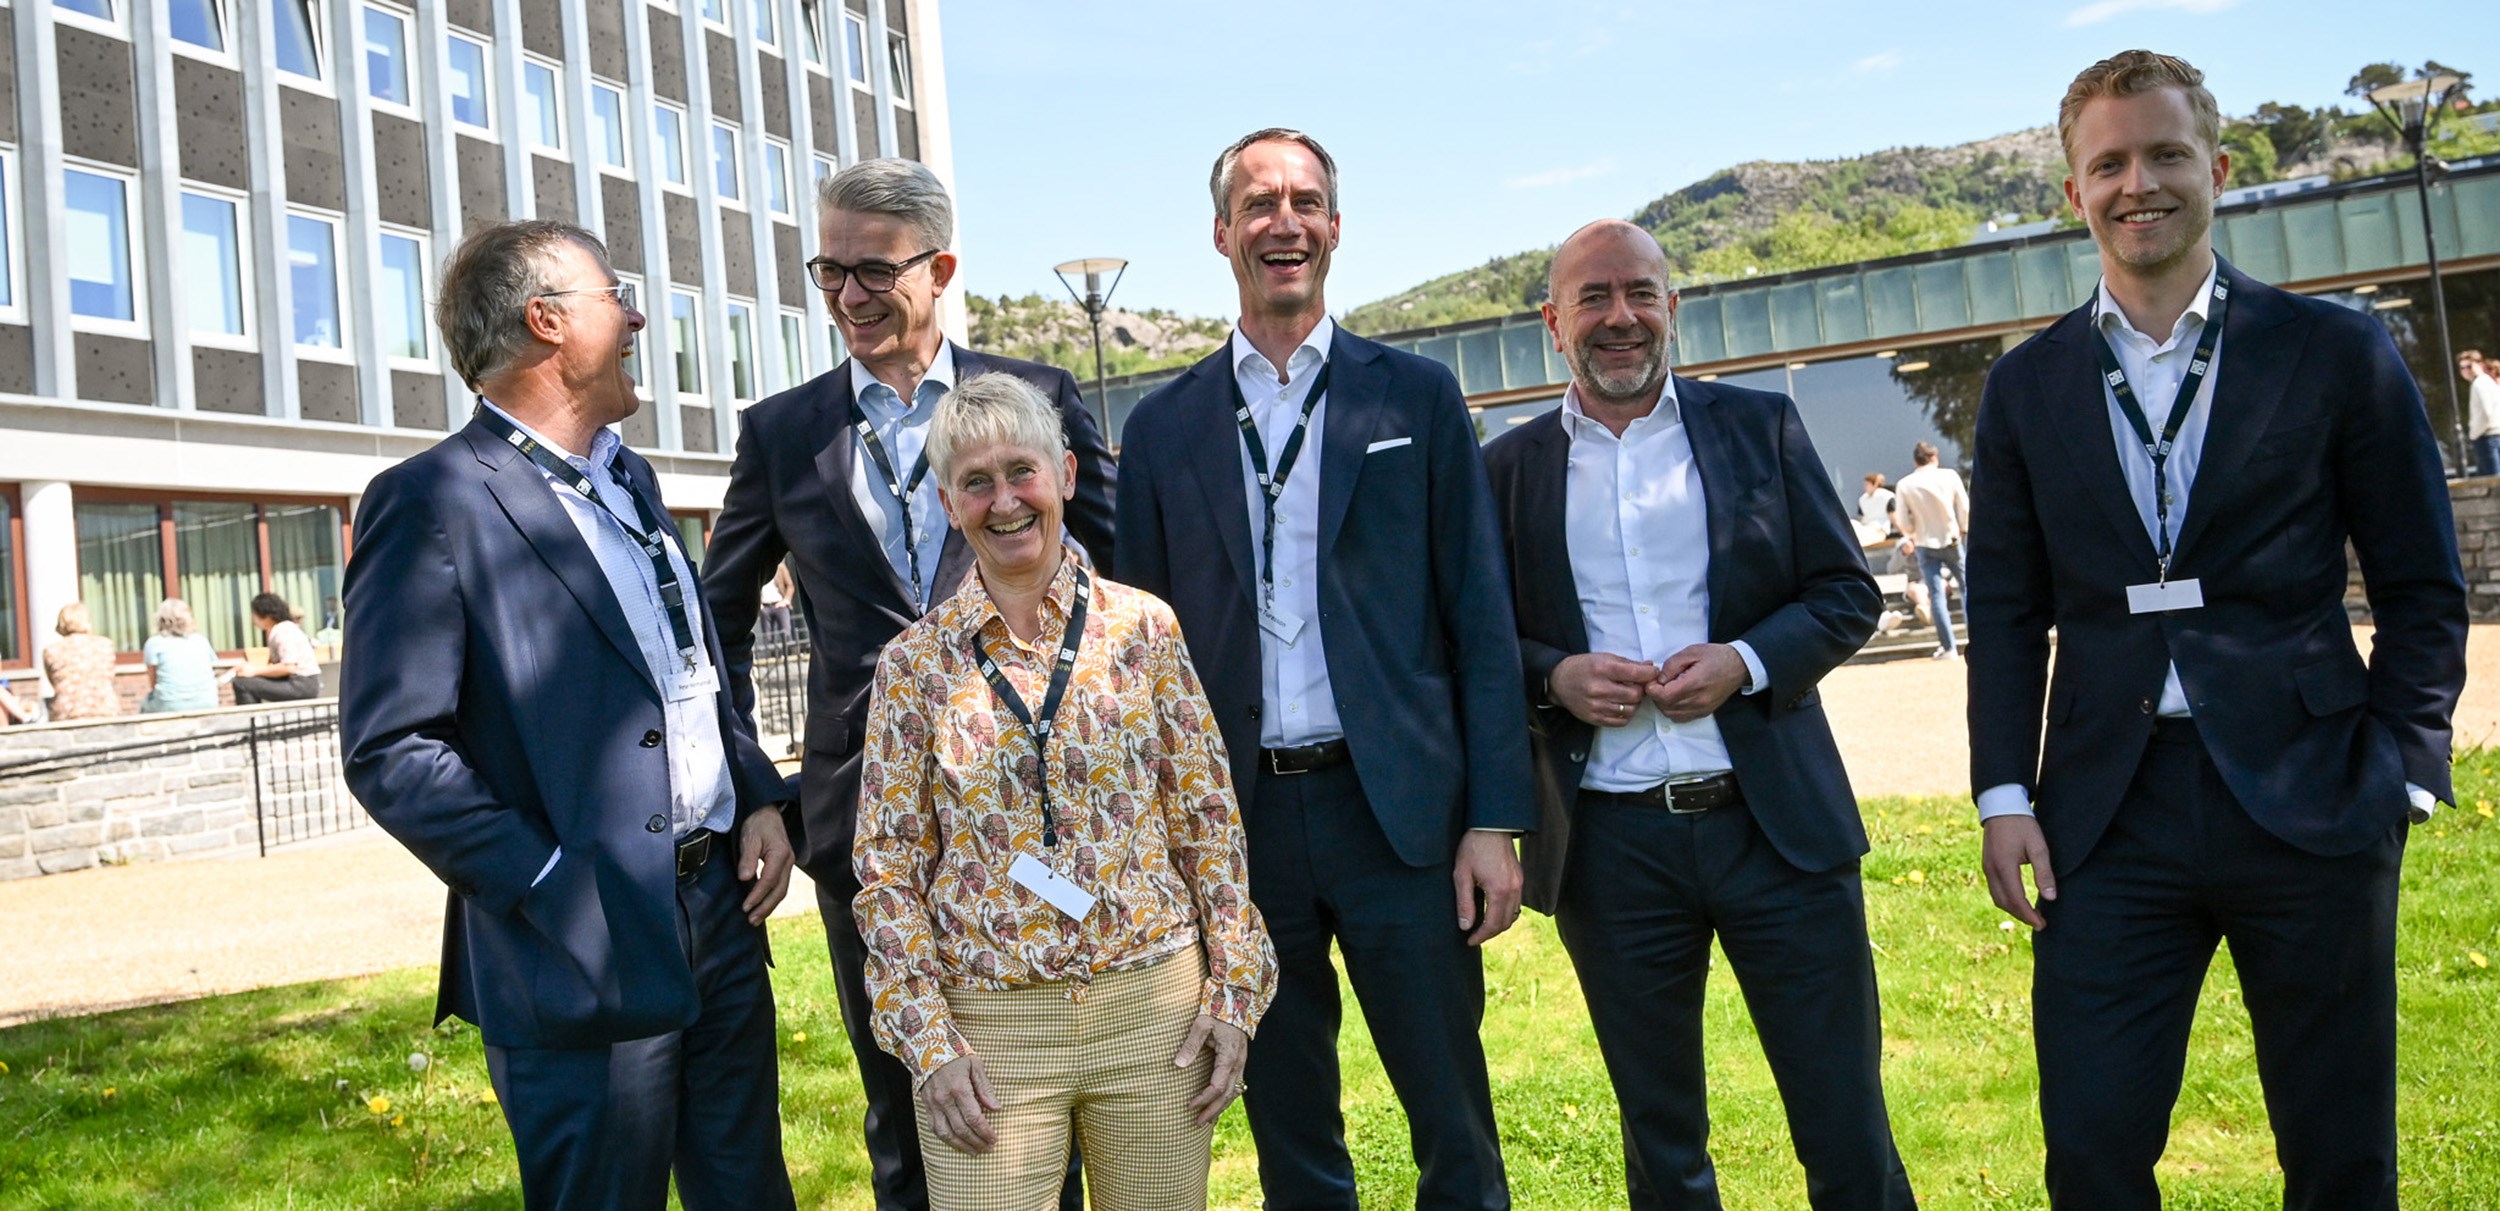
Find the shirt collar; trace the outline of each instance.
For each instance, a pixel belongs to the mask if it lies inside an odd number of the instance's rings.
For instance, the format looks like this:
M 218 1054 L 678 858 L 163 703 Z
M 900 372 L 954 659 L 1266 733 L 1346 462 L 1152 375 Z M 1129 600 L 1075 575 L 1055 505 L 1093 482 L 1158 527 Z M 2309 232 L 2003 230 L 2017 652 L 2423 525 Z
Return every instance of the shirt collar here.
M 1567 386 L 1561 407 L 1562 421 L 1567 433 L 1574 437 L 1601 432 L 1611 439 L 1614 435 L 1602 424 L 1589 417 L 1585 410 L 1575 382 Z M 1632 424 L 1637 426 L 1650 419 L 1663 415 L 1669 424 L 1680 423 L 1680 402 L 1677 394 L 1674 375 L 1670 373 L 1666 377 L 1658 404 L 1648 416 L 1636 419 Z
M 491 401 L 481 396 L 480 403 L 534 441 L 574 465 L 604 472 L 611 466 L 622 443 L 614 431 L 605 427 L 594 430 L 590 454 L 586 458 L 572 454 Z
M 2201 325 L 2208 316 L 2221 261 L 2217 256 L 2194 297 L 2166 338 L 2153 338 L 2158 348 L 2166 348 L 2182 339 L 2186 333 Z M 2134 331 L 2116 300 L 2110 293 L 2104 276 L 2096 290 L 2096 321 L 2103 333 Z
M 934 399 L 928 388 L 933 385 L 937 386 L 936 397 L 941 397 L 955 387 L 955 373 L 952 342 L 944 340 L 936 357 L 926 369 L 915 391 L 915 398 L 906 412 L 919 412 Z M 849 359 L 851 385 L 855 397 L 865 403 L 873 401 L 882 404 L 890 398 L 899 402 L 899 395 L 879 381 L 856 356 Z
M 1299 366 L 1307 368 L 1325 361 L 1333 344 L 1334 321 L 1324 315 L 1321 320 L 1289 356 L 1289 373 Z M 1250 375 L 1253 371 L 1271 383 L 1276 377 L 1275 368 L 1236 326 L 1230 344 L 1230 355 L 1236 377 Z M 1306 350 L 1312 356 L 1304 357 Z
M 993 619 L 998 621 L 1001 632 L 1012 635 L 976 567 L 967 573 L 961 587 L 948 601 L 954 613 L 946 622 L 958 642 L 972 641 Z M 1077 558 L 1074 552 L 1063 549 L 1060 568 L 1049 586 L 1044 599 L 1045 630 L 1052 613 L 1063 621 L 1073 608 Z

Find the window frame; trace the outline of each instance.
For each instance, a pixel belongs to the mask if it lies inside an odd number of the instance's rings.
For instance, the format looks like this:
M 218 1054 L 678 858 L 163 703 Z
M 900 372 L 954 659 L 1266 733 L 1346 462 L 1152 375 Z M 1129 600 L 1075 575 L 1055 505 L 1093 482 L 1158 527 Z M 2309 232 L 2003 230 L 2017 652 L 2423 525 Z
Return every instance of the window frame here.
M 287 318 L 288 329 L 286 336 L 297 359 L 351 365 L 356 361 L 355 334 L 350 297 L 344 277 L 347 218 L 341 213 L 290 204 L 281 216 L 289 220 L 284 256 L 280 259 L 291 276 L 293 272 L 292 219 L 299 218 L 326 224 L 331 234 L 331 264 L 338 342 L 336 347 L 307 344 L 296 339 L 296 315 L 290 314 Z M 289 291 L 295 307 L 302 306 L 302 292 Z
M 890 89 L 893 104 L 897 109 L 913 110 L 916 91 L 915 77 L 911 64 L 909 41 L 906 35 L 898 31 L 888 30 Z
M 758 307 L 754 300 L 732 296 L 725 299 L 723 337 L 729 343 L 728 364 L 729 378 L 722 393 L 736 410 L 741 410 L 763 398 L 766 381 L 758 337 Z M 742 352 L 746 366 L 750 395 L 738 395 L 737 375 Z M 742 313 L 745 320 L 746 335 L 742 342 L 738 334 L 738 319 Z
M 55 21 L 114 37 L 127 42 L 131 40 L 129 21 L 131 5 L 144 0 L 106 0 L 111 15 L 102 18 L 65 8 L 49 0 L 30 0 L 30 2 L 43 4 L 50 9 Z
M 15 643 L 19 657 L 0 660 L 0 668 L 10 672 L 31 671 L 35 664 L 33 630 L 25 569 L 25 540 L 22 486 L 16 482 L 0 483 L 0 502 L 5 502 L 8 512 L 5 537 L 10 555 L 7 568 L 0 568 L 0 576 L 7 576 L 13 589 L 16 606 Z
M 234 47 L 236 32 L 232 0 L 205 0 L 225 48 L 214 49 L 186 41 L 172 32 L 169 10 L 167 42 L 172 53 L 229 68 L 239 68 L 239 60 Z
M 325 0 L 274 0 L 275 3 L 300 3 L 304 6 L 314 68 L 320 74 L 309 76 L 298 74 L 280 67 L 274 57 L 269 68 L 278 81 L 287 86 L 329 97 L 337 97 L 336 85 L 328 52 L 332 49 L 328 44 L 329 33 Z
M 768 136 L 763 140 L 765 148 L 765 181 L 767 196 L 763 199 L 765 212 L 772 218 L 797 221 L 797 189 L 791 170 L 794 153 L 789 141 Z M 776 166 L 779 170 L 780 199 L 773 196 Z
M 165 596 L 176 595 L 182 575 L 173 509 L 179 504 L 248 504 L 253 506 L 259 571 L 258 592 L 273 592 L 275 572 L 269 543 L 268 511 L 271 506 L 327 506 L 337 511 L 340 530 L 338 550 L 342 575 L 353 550 L 353 519 L 348 496 L 148 489 L 81 485 L 74 488 L 73 512 L 77 504 L 144 504 L 156 507 L 159 540 L 160 580 Z M 117 658 L 138 662 L 140 649 L 136 646 L 117 652 Z M 220 659 L 237 659 L 248 649 L 218 649 Z M 308 603 L 289 601 L 289 606 L 299 608 Z M 73 573 L 83 578 L 83 568 Z
M 711 121 L 710 157 L 709 162 L 713 177 L 715 203 L 722 207 L 744 211 L 752 209 L 745 194 L 743 132 L 739 124 L 715 116 Z M 725 134 L 730 158 L 725 175 L 721 161 L 722 139 Z M 724 175 L 735 191 L 723 188 Z
M 816 190 L 817 183 L 838 173 L 840 169 L 838 158 L 834 154 L 816 153 L 810 157 L 815 170 L 811 176 L 808 192 L 812 195 Z
M 0 289 L 5 289 L 5 302 L 0 302 L 0 322 L 24 324 L 26 320 L 24 293 L 26 282 L 23 270 L 23 205 L 20 152 L 13 144 L 0 144 L 0 240 L 5 240 L 5 248 L 0 248 Z
M 122 204 L 125 239 L 123 252 L 131 285 L 132 319 L 126 320 L 80 315 L 70 301 L 68 318 L 73 331 L 144 340 L 151 338 L 145 233 L 138 195 L 140 178 L 135 170 L 83 159 L 63 157 L 61 165 L 63 171 L 62 206 L 67 214 L 67 173 L 72 171 L 118 180 L 122 185 Z
M 738 0 L 695 0 L 699 22 L 704 28 L 726 34 L 732 31 L 730 5 Z M 714 4 L 718 4 L 719 12 L 717 19 L 707 10 Z
M 527 111 L 523 135 L 529 153 L 566 161 L 572 159 L 570 133 L 565 113 L 565 67 L 561 62 L 532 53 L 523 55 L 522 100 Z M 556 142 L 552 145 L 541 141 L 541 114 L 537 112 L 528 86 L 532 67 L 548 71 L 551 88 L 549 95 L 555 127 Z
M 426 302 L 432 295 L 434 264 L 431 254 L 431 232 L 383 222 L 377 225 L 375 269 L 375 294 L 379 294 L 385 263 L 380 254 L 380 239 L 393 238 L 409 240 L 415 244 L 418 294 L 418 310 L 412 317 L 412 322 L 425 347 L 425 353 L 415 358 L 384 349 L 386 363 L 391 369 L 440 374 L 439 337 L 429 325 Z M 387 340 L 389 334 L 382 330 L 378 309 L 375 316 L 377 342 Z
M 631 125 L 627 109 L 631 102 L 630 92 L 627 88 L 594 75 L 590 82 L 592 95 L 589 112 L 595 128 L 600 122 L 599 99 L 603 94 L 616 98 L 615 120 L 617 145 L 623 164 L 612 164 L 607 159 L 607 147 L 604 140 L 595 138 L 595 132 L 586 132 L 584 149 L 599 173 L 632 180 L 635 172 L 632 150 Z
M 179 183 L 179 194 L 193 194 L 228 204 L 232 209 L 235 226 L 237 286 L 242 332 L 234 334 L 192 327 L 186 308 L 183 322 L 192 347 L 208 347 L 255 353 L 262 351 L 257 322 L 255 281 L 252 269 L 256 262 L 251 237 L 251 201 L 249 193 L 186 178 Z M 178 222 L 177 230 L 186 240 L 190 233 L 186 224 Z M 187 273 L 187 264 L 179 267 Z
M 444 89 L 454 131 L 475 133 L 490 138 L 495 138 L 496 85 L 492 66 L 494 50 L 491 38 L 453 27 L 446 32 Z M 479 50 L 479 77 L 483 90 L 481 103 L 485 113 L 485 125 L 474 124 L 462 118 L 459 113 L 460 94 L 453 87 L 452 77 L 455 73 L 451 63 L 451 43 L 466 41 Z
M 758 48 L 779 54 L 782 48 L 779 15 L 775 0 L 744 0 L 750 7 L 750 21 L 753 39 Z
M 832 72 L 832 60 L 827 51 L 822 18 L 825 0 L 799 0 L 800 27 L 799 34 L 803 42 L 802 59 L 808 69 L 830 76 Z
M 653 111 L 652 133 L 653 137 L 652 157 L 660 173 L 659 184 L 664 191 L 693 197 L 692 168 L 687 136 L 690 119 L 687 107 L 654 95 L 650 101 Z M 670 158 L 663 154 L 660 119 L 663 114 L 673 116 L 678 134 L 678 150 L 674 166 L 680 179 L 669 179 Z
M 665 317 L 670 337 L 671 372 L 677 375 L 676 399 L 680 406 L 709 407 L 712 396 L 709 387 L 704 345 L 705 339 L 701 297 L 697 291 L 679 286 L 670 286 L 667 295 L 669 307 Z M 690 308 L 690 327 L 693 337 L 691 350 L 679 348 L 675 306 L 680 298 L 686 300 Z M 689 390 L 679 360 L 689 358 L 697 386 Z
M 779 335 L 785 375 L 790 387 L 795 387 L 811 380 L 809 361 L 810 351 L 806 336 L 807 315 L 803 308 L 782 307 L 779 312 Z
M 870 39 L 870 32 L 865 15 L 853 12 L 846 5 L 842 10 L 844 40 L 842 47 L 843 76 L 854 89 L 873 92 L 873 76 L 874 62 L 869 55 L 867 44 Z M 857 50 L 858 74 L 852 74 L 853 49 Z
M 409 96 L 406 102 L 392 100 L 373 92 L 372 75 L 369 64 L 367 71 L 366 103 L 370 109 L 413 119 L 422 119 L 418 106 L 423 102 L 415 69 L 416 25 L 413 13 L 394 5 L 378 3 L 373 0 L 364 0 L 359 4 L 358 43 L 355 53 L 370 55 L 370 41 L 366 34 L 366 23 L 373 14 L 395 21 L 400 29 L 400 68 Z

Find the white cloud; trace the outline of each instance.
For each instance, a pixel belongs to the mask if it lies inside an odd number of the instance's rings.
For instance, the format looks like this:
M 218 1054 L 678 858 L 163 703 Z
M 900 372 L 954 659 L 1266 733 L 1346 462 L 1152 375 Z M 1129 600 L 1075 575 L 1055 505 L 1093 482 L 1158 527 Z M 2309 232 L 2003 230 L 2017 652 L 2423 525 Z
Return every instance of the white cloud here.
M 2063 23 L 2071 28 L 2093 25 L 2130 12 L 2169 10 L 2198 14 L 2218 12 L 2236 6 L 2241 0 L 2096 0 L 2069 12 Z
M 1888 49 L 1857 60 L 1852 66 L 1854 71 L 1861 74 L 1889 72 L 1901 66 L 1905 62 L 1904 57 L 1898 50 Z
M 1548 188 L 1608 175 L 1615 171 L 1616 162 L 1610 157 L 1584 165 L 1554 169 L 1507 178 L 1502 183 L 1504 188 L 1512 190 Z

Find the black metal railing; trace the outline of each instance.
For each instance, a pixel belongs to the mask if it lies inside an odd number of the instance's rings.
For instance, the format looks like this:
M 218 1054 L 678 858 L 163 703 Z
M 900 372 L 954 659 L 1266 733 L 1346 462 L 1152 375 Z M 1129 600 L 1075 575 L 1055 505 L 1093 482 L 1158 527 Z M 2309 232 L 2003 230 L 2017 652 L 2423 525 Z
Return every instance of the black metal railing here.
M 337 703 L 332 699 L 293 706 L 264 708 L 245 715 L 218 718 L 215 726 L 191 733 L 78 747 L 0 765 L 0 784 L 37 779 L 56 781 L 65 771 L 92 775 L 144 767 L 163 758 L 232 753 L 238 760 L 231 766 L 248 774 L 260 853 L 267 854 L 272 848 L 360 828 L 371 822 L 344 786 Z
M 759 735 L 770 753 L 778 757 L 797 757 L 804 743 L 810 651 L 810 641 L 803 616 L 792 610 L 777 616 L 768 614 L 757 621 L 749 676 L 754 687 Z

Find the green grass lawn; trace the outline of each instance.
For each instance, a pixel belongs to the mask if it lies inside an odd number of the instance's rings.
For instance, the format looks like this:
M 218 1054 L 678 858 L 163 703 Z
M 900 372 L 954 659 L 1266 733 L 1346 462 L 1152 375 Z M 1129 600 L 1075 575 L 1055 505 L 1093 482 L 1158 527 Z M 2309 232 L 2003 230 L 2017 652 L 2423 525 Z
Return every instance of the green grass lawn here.
M 0 1207 L 503 1208 L 520 1206 L 511 1150 L 473 1029 L 431 1027 L 431 969 L 265 991 L 0 1030 Z M 1978 835 L 1965 800 L 1883 800 L 1865 805 L 1875 845 L 1864 870 L 1886 1007 L 1887 1079 L 1895 1131 L 1926 1207 L 2040 1207 L 2040 1145 L 2027 1023 L 2028 947 L 1990 905 L 1975 869 Z M 2406 862 L 2400 954 L 2404 1200 L 2409 1209 L 2486 1209 L 2500 1190 L 2500 1053 L 2500 969 L 2500 826 L 2475 810 L 2500 796 L 2500 753 L 2481 752 L 2460 763 L 2461 808 L 2414 832 Z M 1623 1183 L 1613 1101 L 1571 970 L 1549 922 L 1533 915 L 1489 950 L 1486 1037 L 1515 1199 L 1522 1209 L 1620 1207 Z M 813 917 L 775 923 L 787 1155 L 803 1207 L 866 1207 L 858 1092 Z M 2280 1187 L 2235 980 L 2220 963 L 2208 984 L 2163 1178 L 2172 1208 L 2279 1207 Z M 1732 979 L 1715 980 L 1708 1003 L 1715 1154 L 1730 1208 L 1802 1208 L 1804 1180 L 1789 1151 L 1780 1105 Z M 1359 1025 L 1348 1023 L 1346 1116 L 1368 1206 L 1412 1205 L 1412 1176 L 1401 1115 Z M 1237 1108 L 1216 1136 L 1215 1205 L 1256 1207 L 1255 1159 Z

